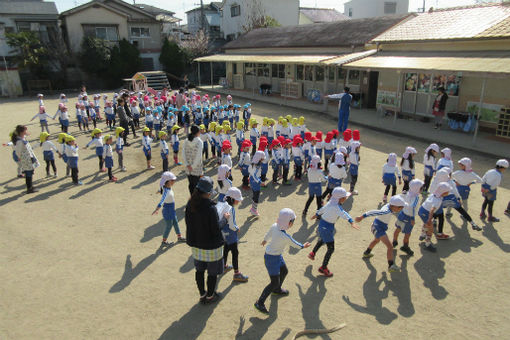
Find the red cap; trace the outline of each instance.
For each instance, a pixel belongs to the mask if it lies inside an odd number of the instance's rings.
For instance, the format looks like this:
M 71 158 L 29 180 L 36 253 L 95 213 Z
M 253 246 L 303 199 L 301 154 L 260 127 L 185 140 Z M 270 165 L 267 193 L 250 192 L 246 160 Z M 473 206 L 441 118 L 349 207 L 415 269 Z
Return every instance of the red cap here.
M 259 143 L 259 145 L 258 150 L 263 151 L 266 149 L 268 143 L 266 142 L 268 141 L 262 140 Z
M 278 139 L 274 139 L 271 144 L 270 148 L 272 149 L 277 146 L 281 144 L 279 140 Z
M 334 129 L 330 132 L 334 132 L 333 133 L 334 136 L 332 137 L 336 137 L 339 136 L 339 131 L 335 129 Z
M 245 139 L 242 143 L 242 148 L 249 147 L 252 145 L 251 141 Z
M 280 143 L 283 144 L 283 143 L 285 139 L 285 137 L 284 136 L 280 136 L 277 138 Z
M 305 132 L 305 140 L 307 141 L 311 141 L 313 136 L 312 137 L 312 133 L 310 132 Z
M 343 137 L 344 141 L 348 141 L 351 140 L 351 131 L 349 130 L 345 130 L 343 133 Z
M 330 143 L 334 136 L 334 132 L 332 131 L 331 131 L 327 133 L 325 138 L 325 142 L 327 143 Z
M 231 148 L 231 144 L 230 141 L 226 140 L 224 142 L 223 140 L 222 146 L 222 150 L 224 150 L 230 148 Z
M 320 141 L 317 137 L 313 136 L 311 140 L 312 141 L 320 142 L 318 141 Z
M 266 141 L 267 143 L 268 140 L 266 136 L 261 136 L 260 139 L 260 141 Z
M 359 130 L 355 130 L 352 132 L 353 140 L 358 141 L 360 140 L 360 134 Z
M 289 145 L 287 144 L 291 143 L 293 142 L 289 139 L 285 139 L 283 143 L 281 144 L 284 146 Z
M 319 130 L 319 131 L 316 132 L 316 136 L 315 137 L 319 140 L 317 141 L 322 141 L 323 137 L 323 132 Z
M 300 144 L 304 142 L 303 141 L 301 137 L 297 136 L 296 135 L 293 141 L 293 147 L 297 147 L 299 143 Z

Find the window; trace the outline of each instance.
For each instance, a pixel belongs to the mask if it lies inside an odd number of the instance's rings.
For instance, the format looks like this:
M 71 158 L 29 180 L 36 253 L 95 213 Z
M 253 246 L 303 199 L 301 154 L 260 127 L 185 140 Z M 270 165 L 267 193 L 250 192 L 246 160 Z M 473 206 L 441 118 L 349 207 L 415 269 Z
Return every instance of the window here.
M 349 71 L 348 80 L 347 84 L 359 84 L 360 82 L 360 71 L 358 70 L 351 70 Z
M 116 27 L 95 27 L 95 34 L 96 38 L 97 38 L 109 41 L 118 41 L 118 38 L 117 31 Z
M 272 67 L 272 77 L 275 78 L 285 78 L 285 65 L 283 64 L 273 64 Z
M 320 66 L 315 66 L 315 80 L 318 81 L 324 81 L 324 67 Z
M 396 13 L 396 9 L 397 3 L 395 2 L 385 2 L 384 5 L 384 14 L 394 14 Z
M 232 74 L 237 74 L 237 63 L 233 63 L 232 66 Z
M 22 32 L 31 31 L 31 26 L 30 22 L 18 22 L 17 24 L 17 28 L 18 32 Z
M 245 63 L 245 75 L 249 75 L 254 76 L 256 75 L 256 68 L 255 64 L 251 63 Z
M 350 8 L 348 10 L 348 16 L 351 17 L 353 16 L 353 10 L 354 9 Z
M 269 77 L 269 64 L 258 64 L 257 67 L 257 75 L 260 77 Z
M 150 31 L 148 27 L 131 27 L 130 29 L 130 33 L 132 38 L 149 38 L 150 36 Z
M 297 65 L 296 79 L 299 80 L 304 80 L 304 66 L 302 65 Z
M 328 66 L 328 81 L 330 82 L 334 82 L 335 78 L 335 68 L 334 66 L 330 66 L 329 68 Z
M 344 81 L 346 77 L 347 72 L 346 69 L 340 68 L 338 68 L 337 71 L 337 81 L 340 83 L 344 83 Z
M 304 78 L 305 81 L 313 81 L 313 75 L 314 71 L 313 69 L 314 67 L 310 65 L 305 65 Z
M 231 11 L 231 17 L 235 17 L 240 15 L 240 5 L 232 5 L 230 9 Z

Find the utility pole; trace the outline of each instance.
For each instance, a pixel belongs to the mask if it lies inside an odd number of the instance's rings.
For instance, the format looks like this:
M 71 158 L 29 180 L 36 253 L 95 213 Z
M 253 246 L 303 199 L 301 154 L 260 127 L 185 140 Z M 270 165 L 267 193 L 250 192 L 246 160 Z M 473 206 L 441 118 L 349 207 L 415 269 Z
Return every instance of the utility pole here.
M 200 0 L 200 4 L 201 18 L 201 25 L 200 29 L 203 30 L 204 30 L 205 24 L 205 19 L 204 21 L 205 17 L 204 12 L 203 0 Z

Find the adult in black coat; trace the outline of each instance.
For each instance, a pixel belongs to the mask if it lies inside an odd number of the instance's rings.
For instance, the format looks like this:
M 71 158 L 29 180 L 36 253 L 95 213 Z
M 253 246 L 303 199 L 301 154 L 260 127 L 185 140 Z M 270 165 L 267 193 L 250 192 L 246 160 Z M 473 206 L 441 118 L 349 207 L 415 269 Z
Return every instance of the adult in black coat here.
M 131 127 L 133 135 L 133 138 L 137 138 L 137 136 L 135 130 L 135 126 L 133 121 L 133 117 L 128 104 L 129 104 L 129 95 L 126 91 L 122 95 L 123 100 L 124 98 L 124 109 L 126 113 L 126 115 L 130 118 L 129 122 L 129 126 Z M 128 133 L 129 129 L 126 129 L 125 133 Z

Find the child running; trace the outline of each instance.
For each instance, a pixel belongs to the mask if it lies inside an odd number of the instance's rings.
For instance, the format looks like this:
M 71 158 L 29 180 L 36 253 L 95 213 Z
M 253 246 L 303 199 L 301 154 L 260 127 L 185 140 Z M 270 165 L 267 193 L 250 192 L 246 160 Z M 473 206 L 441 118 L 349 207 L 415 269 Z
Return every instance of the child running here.
M 505 159 L 501 159 L 496 162 L 496 167 L 493 169 L 487 171 L 482 178 L 483 182 L 482 187 L 482 195 L 484 199 L 480 216 L 483 219 L 487 217 L 485 213 L 486 207 L 488 211 L 488 222 L 499 222 L 500 220 L 493 215 L 493 206 L 497 196 L 497 188 L 500 184 L 502 179 L 502 175 L 509 166 L 509 162 Z
M 414 253 L 409 246 L 409 241 L 412 230 L 415 224 L 415 218 L 417 211 L 417 207 L 419 203 L 419 195 L 424 182 L 418 179 L 414 179 L 410 181 L 407 193 L 403 197 L 407 204 L 397 216 L 397 220 L 395 224 L 396 228 L 393 236 L 393 240 L 392 244 L 394 248 L 398 246 L 398 238 L 401 231 L 404 234 L 403 245 L 400 250 L 413 257 Z
M 298 249 L 308 248 L 311 244 L 308 242 L 302 244 L 292 238 L 286 231 L 293 226 L 296 216 L 293 210 L 284 207 L 279 213 L 278 219 L 270 228 L 261 244 L 263 246 L 267 245 L 264 257 L 264 262 L 270 278 L 270 283 L 264 289 L 262 293 L 254 305 L 256 309 L 265 314 L 270 313 L 265 306 L 265 301 L 270 294 L 281 295 L 285 296 L 289 294 L 288 290 L 282 288 L 282 285 L 288 273 L 288 270 L 282 255 L 287 245 L 291 246 Z
M 307 172 L 308 178 L 309 197 L 306 203 L 302 214 L 304 217 L 307 213 L 308 209 L 314 198 L 316 198 L 317 204 L 317 210 L 321 209 L 322 205 L 322 182 L 326 180 L 326 178 L 320 166 L 320 158 L 318 155 L 314 155 L 311 159 L 310 165 Z
M 397 196 L 392 196 L 388 204 L 384 205 L 380 210 L 374 210 L 366 212 L 362 215 L 355 218 L 356 222 L 360 222 L 367 217 L 376 216 L 372 225 L 371 231 L 375 237 L 363 254 L 363 258 L 369 258 L 373 256 L 372 249 L 381 241 L 384 243 L 387 249 L 387 254 L 388 268 L 390 272 L 395 272 L 399 270 L 399 268 L 394 262 L 393 248 L 386 233 L 391 217 L 398 214 L 407 204 L 401 196 L 395 195 Z
M 225 197 L 225 201 L 217 203 L 216 208 L 218 212 L 218 216 L 221 216 L 220 221 L 220 226 L 225 243 L 224 246 L 224 273 L 229 272 L 233 267 L 234 271 L 233 280 L 239 282 L 248 282 L 248 276 L 244 275 L 239 271 L 238 256 L 239 256 L 238 245 L 239 240 L 238 237 L 239 228 L 236 221 L 236 213 L 235 206 L 239 204 L 243 199 L 241 192 L 238 188 L 232 187 L 227 190 Z M 232 255 L 232 265 L 227 265 L 228 255 L 231 251 Z M 224 216 L 229 216 L 228 220 Z
M 334 225 L 335 223 L 340 217 L 347 220 L 351 225 L 352 228 L 359 229 L 349 214 L 343 209 L 342 205 L 351 194 L 344 189 L 337 186 L 332 192 L 331 198 L 326 205 L 319 209 L 312 219 L 319 219 L 319 227 L 318 225 L 319 238 L 318 242 L 308 256 L 309 259 L 314 260 L 317 252 L 324 243 L 327 245 L 327 251 L 323 259 L 322 266 L 317 270 L 322 274 L 328 278 L 334 275 L 329 271 L 328 266 L 329 261 L 334 251 L 334 235 L 336 232 Z
M 162 240 L 161 247 L 167 247 L 172 244 L 167 242 L 167 238 L 173 226 L 177 235 L 177 242 L 186 242 L 186 239 L 181 236 L 181 233 L 178 225 L 178 221 L 176 216 L 175 205 L 174 193 L 172 188 L 177 178 L 172 172 L 167 171 L 162 174 L 159 184 L 162 197 L 159 203 L 156 208 L 151 215 L 156 215 L 162 206 L 163 208 L 162 214 L 166 225 Z

